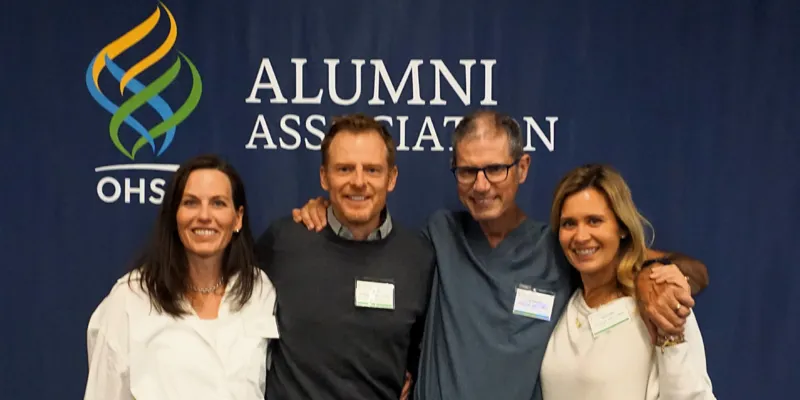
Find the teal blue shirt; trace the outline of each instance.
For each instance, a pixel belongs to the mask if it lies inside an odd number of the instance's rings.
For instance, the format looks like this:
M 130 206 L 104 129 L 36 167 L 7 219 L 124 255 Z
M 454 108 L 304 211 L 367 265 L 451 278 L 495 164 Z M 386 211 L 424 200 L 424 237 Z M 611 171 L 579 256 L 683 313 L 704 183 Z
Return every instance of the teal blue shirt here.
M 415 389 L 415 400 L 541 400 L 539 377 L 540 366 L 551 334 L 572 292 L 570 267 L 561 250 L 555 235 L 546 224 L 527 220 L 514 230 L 495 248 L 491 247 L 477 222 L 467 212 L 446 212 L 433 214 L 424 231 L 435 248 L 437 265 L 425 328 L 418 379 Z M 521 284 L 554 293 L 555 297 L 550 322 L 513 314 L 516 289 Z

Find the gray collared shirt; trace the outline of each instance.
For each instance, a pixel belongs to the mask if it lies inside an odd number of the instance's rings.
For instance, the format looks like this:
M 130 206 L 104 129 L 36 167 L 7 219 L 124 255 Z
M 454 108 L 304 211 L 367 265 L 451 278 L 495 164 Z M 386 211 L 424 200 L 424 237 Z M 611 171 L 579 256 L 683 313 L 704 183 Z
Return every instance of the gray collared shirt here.
M 332 206 L 329 206 L 327 210 L 327 221 L 332 230 L 340 237 L 351 240 L 355 240 L 351 231 L 345 226 L 335 217 Z M 385 214 L 385 218 L 379 227 L 368 235 L 366 239 L 368 241 L 379 240 L 386 237 L 391 231 L 392 227 L 392 223 L 388 208 L 383 208 L 385 209 L 381 212 Z

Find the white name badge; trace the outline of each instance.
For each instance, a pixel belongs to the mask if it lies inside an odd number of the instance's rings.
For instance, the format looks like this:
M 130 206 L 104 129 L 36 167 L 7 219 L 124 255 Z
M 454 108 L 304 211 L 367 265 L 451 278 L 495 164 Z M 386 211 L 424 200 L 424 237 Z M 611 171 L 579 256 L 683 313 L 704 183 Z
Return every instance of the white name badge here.
M 355 305 L 359 307 L 385 309 L 394 310 L 394 283 L 379 282 L 362 280 L 356 280 L 355 295 Z
M 513 309 L 513 314 L 546 321 L 550 321 L 555 298 L 555 294 L 551 292 L 534 288 L 524 285 L 519 285 L 516 290 L 516 296 Z
M 596 337 L 602 333 L 607 331 L 612 328 L 625 322 L 631 320 L 627 309 L 618 303 L 617 305 L 612 305 L 593 313 L 588 316 L 588 319 L 593 337 Z

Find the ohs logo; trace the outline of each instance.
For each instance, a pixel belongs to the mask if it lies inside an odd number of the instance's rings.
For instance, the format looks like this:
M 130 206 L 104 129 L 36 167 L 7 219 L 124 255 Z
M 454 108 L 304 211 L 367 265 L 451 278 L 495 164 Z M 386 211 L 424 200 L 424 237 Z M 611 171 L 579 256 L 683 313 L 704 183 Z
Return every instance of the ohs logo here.
M 177 126 L 191 114 L 199 102 L 202 91 L 202 80 L 196 67 L 186 55 L 180 52 L 172 52 L 179 30 L 171 12 L 162 2 L 149 17 L 131 30 L 106 45 L 91 61 L 86 71 L 86 85 L 90 94 L 99 105 L 111 114 L 108 130 L 110 140 L 119 152 L 132 161 L 145 146 L 157 157 L 162 155 L 173 142 Z M 160 204 L 163 199 L 165 180 L 161 178 L 138 178 L 129 176 L 117 177 L 107 175 L 100 178 L 97 184 L 97 195 L 105 203 L 116 203 L 122 198 L 126 204 L 131 202 Z M 167 36 L 156 49 L 127 68 L 123 68 L 115 60 L 127 50 L 147 37 L 164 16 L 168 19 L 169 29 Z M 182 104 L 175 109 L 166 102 L 161 95 L 181 74 L 191 77 L 191 89 Z M 120 171 L 159 171 L 172 172 L 178 169 L 178 165 L 133 163 L 103 166 L 95 168 L 95 172 Z M 163 59 L 175 59 L 170 66 L 148 84 L 142 83 L 137 77 Z M 119 89 L 119 105 L 109 98 L 101 88 L 99 81 L 102 71 L 108 72 L 118 84 L 118 88 L 106 88 L 106 94 L 113 89 Z M 161 120 L 147 127 L 133 113 L 145 106 L 150 107 Z M 129 138 L 131 133 L 138 134 L 138 138 Z

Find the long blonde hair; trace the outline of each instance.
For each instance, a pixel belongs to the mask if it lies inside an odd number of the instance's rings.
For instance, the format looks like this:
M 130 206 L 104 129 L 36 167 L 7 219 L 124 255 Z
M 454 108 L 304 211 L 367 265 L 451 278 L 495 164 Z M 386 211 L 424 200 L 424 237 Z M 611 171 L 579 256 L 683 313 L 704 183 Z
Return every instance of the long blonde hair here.
M 647 249 L 644 225 L 648 225 L 652 230 L 652 226 L 638 211 L 633 201 L 630 189 L 620 174 L 610 166 L 597 164 L 589 164 L 577 168 L 566 174 L 559 183 L 555 192 L 551 212 L 551 227 L 557 235 L 559 231 L 562 209 L 564 203 L 567 198 L 586 189 L 593 188 L 603 194 L 610 208 L 614 213 L 621 230 L 625 233 L 625 237 L 621 240 L 619 250 L 619 262 L 616 275 L 619 288 L 628 296 L 634 296 L 634 280 L 636 275 L 645 259 Z

